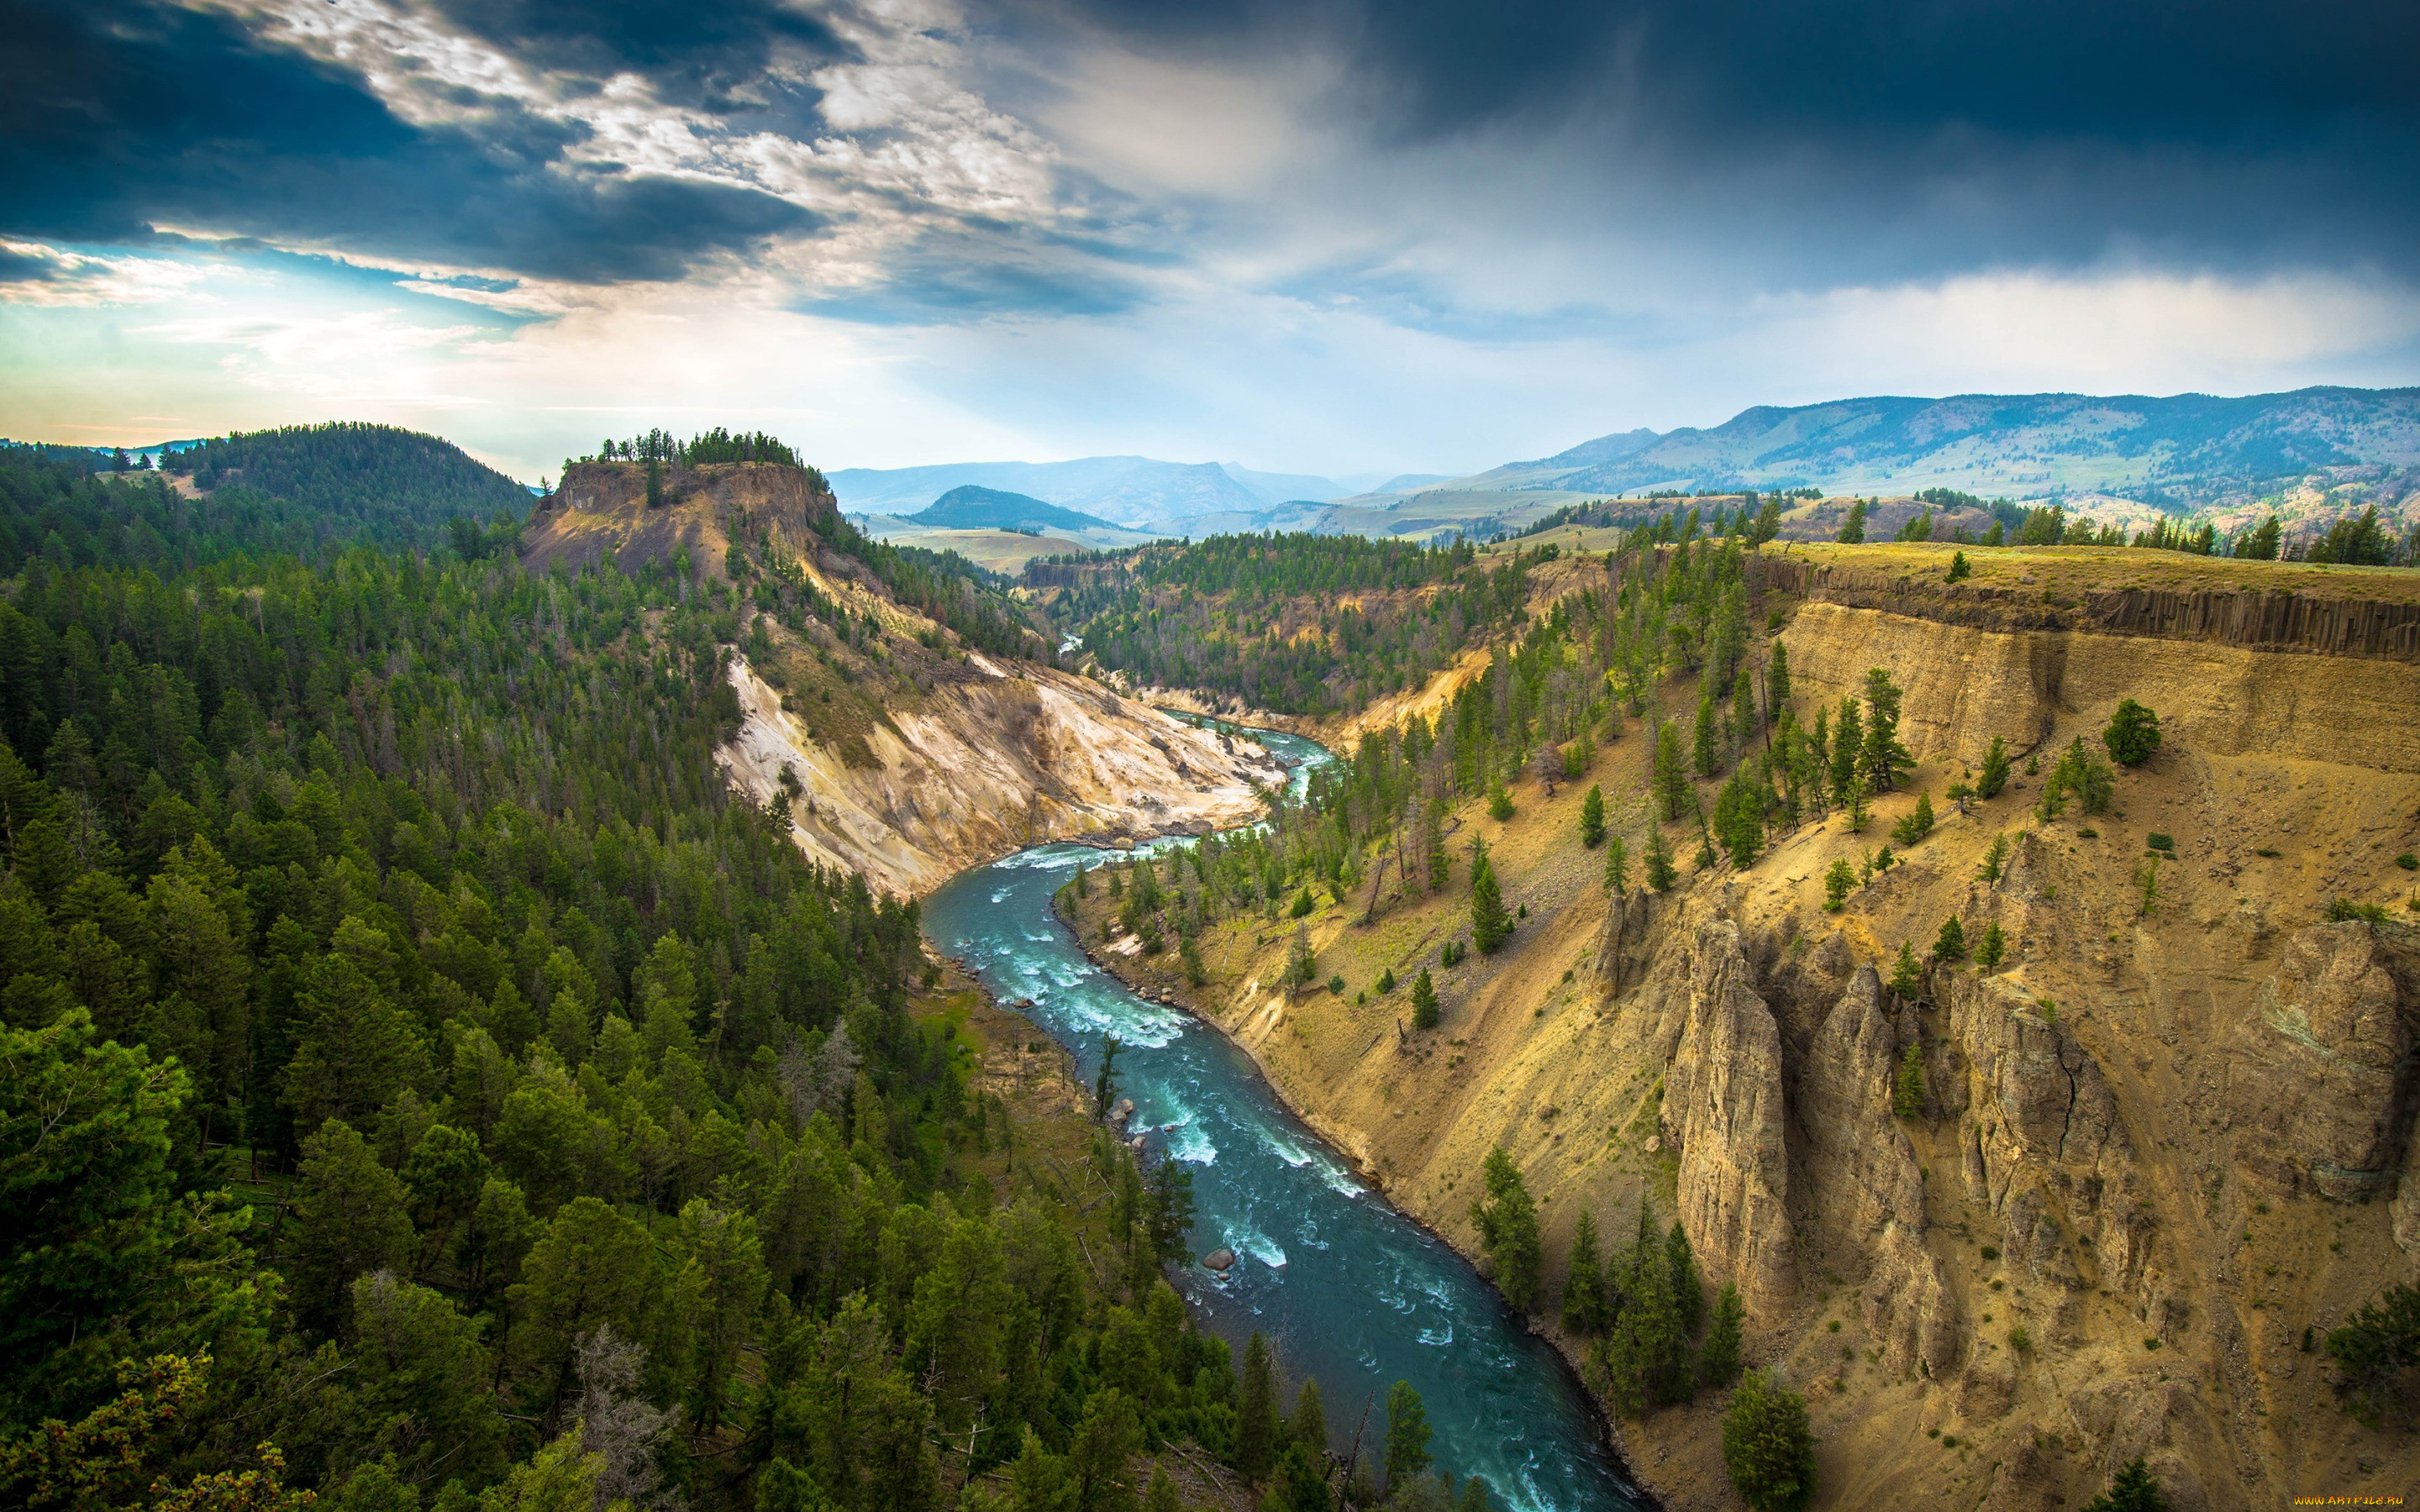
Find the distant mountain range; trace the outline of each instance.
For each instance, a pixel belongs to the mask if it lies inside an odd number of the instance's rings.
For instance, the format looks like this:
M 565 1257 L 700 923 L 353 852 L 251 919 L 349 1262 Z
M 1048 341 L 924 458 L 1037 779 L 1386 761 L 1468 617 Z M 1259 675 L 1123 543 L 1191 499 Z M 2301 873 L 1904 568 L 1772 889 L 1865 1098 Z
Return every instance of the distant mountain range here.
M 1100 456 L 1056 463 L 991 462 L 892 470 L 849 469 L 830 475 L 844 507 L 858 515 L 914 517 L 948 490 L 968 485 L 1014 492 L 1144 533 L 1193 535 L 1267 529 L 1422 536 L 1515 530 L 1569 503 L 1664 491 L 1817 488 L 1826 495 L 1907 496 L 1934 487 L 2026 501 L 2063 500 L 2075 509 L 2180 514 L 2278 509 L 2289 518 L 2319 518 L 2371 501 L 2408 513 L 2420 505 L 2420 389 L 2318 388 L 2242 397 L 2049 394 L 1861 397 L 1804 406 L 1750 408 L 1714 428 L 1635 429 L 1604 435 L 1554 455 L 1458 477 L 1426 474 L 1336 478 L 1256 472 L 1233 464 L 1182 464 L 1138 456 Z
M 1409 480 L 1374 474 L 1343 478 L 1260 472 L 1229 463 L 1182 464 L 1136 455 L 1089 457 L 1055 463 L 978 462 L 889 470 L 845 468 L 828 475 L 843 508 L 853 516 L 916 518 L 948 492 L 967 486 L 1013 493 L 1095 517 L 1096 520 L 1148 533 L 1203 534 L 1254 529 L 1316 515 L 1319 504 L 1375 487 L 1405 486 Z

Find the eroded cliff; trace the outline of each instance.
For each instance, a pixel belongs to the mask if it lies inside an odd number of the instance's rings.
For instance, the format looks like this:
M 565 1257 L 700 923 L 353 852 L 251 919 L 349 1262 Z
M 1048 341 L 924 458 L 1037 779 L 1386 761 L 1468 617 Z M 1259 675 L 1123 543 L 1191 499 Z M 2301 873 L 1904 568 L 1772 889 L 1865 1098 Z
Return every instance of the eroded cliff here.
M 1753 1354 L 1807 1394 L 1821 1442 L 1821 1505 L 2077 1506 L 2140 1456 L 2180 1507 L 2264 1507 L 2295 1493 L 2402 1489 L 2420 1469 L 2409 1431 L 2366 1428 L 2342 1410 L 2319 1337 L 2387 1283 L 2412 1279 L 2420 1239 L 2420 1173 L 2412 1169 L 2420 954 L 2399 856 L 2420 848 L 2420 681 L 2400 656 L 2095 629 L 1955 623 L 1891 608 L 1770 596 L 1807 716 L 1885 666 L 1906 689 L 1902 733 L 1921 764 L 1858 834 L 1838 814 L 1778 836 L 1752 867 L 1689 872 L 1672 893 L 1607 895 L 1574 832 L 1581 787 L 1603 783 L 1617 834 L 1642 830 L 1648 741 L 1624 737 L 1560 794 L 1523 781 L 1509 823 L 1466 805 L 1454 818 L 1487 840 L 1518 928 L 1503 952 L 1444 969 L 1436 948 L 1469 928 L 1462 887 L 1322 904 L 1306 919 L 1319 963 L 1347 992 L 1280 988 L 1287 935 L 1249 924 L 1204 939 L 1210 983 L 1191 992 L 1166 967 L 1109 956 L 1119 970 L 1216 1018 L 1253 1052 L 1283 1094 L 1420 1216 L 1478 1255 L 1468 1207 L 1486 1149 L 1505 1147 L 1542 1202 L 1551 1302 L 1577 1213 L 1623 1233 L 1643 1196 L 1682 1220 L 1710 1282 L 1734 1281 L 1748 1304 Z M 2119 775 L 2109 812 L 2041 822 L 2028 757 L 2097 734 L 2122 696 L 2158 706 L 2169 738 L 2149 764 Z M 1712 1397 L 1621 1423 L 1625 1451 L 1673 1506 L 1731 1506 Z M 1883 984 L 1902 941 L 1921 954 L 1953 914 L 1971 942 L 1997 924 L 2009 949 L 1994 968 L 1942 962 L 1911 998 Z M 1922 790 L 1943 816 L 1936 829 L 1828 912 L 1822 877 L 1836 860 L 1864 863 Z M 2008 793 L 1963 812 L 1945 796 L 1998 735 L 2020 766 Z M 1404 997 L 1353 990 L 1428 965 L 1440 984 L 1441 1026 L 1413 1032 Z M 2388 906 L 2386 922 L 2324 918 L 2336 899 Z M 1894 1086 L 1913 1053 L 1918 1105 L 1895 1110 Z

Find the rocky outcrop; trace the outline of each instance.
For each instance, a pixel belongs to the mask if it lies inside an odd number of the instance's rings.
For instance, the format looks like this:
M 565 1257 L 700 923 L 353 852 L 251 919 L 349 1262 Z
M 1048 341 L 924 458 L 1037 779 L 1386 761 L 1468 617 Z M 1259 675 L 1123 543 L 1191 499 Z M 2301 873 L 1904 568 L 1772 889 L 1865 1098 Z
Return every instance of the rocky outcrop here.
M 2354 921 L 2306 926 L 2288 938 L 2276 975 L 2233 1025 L 2227 1076 L 2227 1116 L 2237 1130 L 2237 1156 L 2247 1169 L 2284 1192 L 2311 1189 L 2338 1200 L 2361 1201 L 2392 1188 L 2401 1157 L 2412 1034 L 2371 924 Z
M 1598 937 L 1593 968 L 1597 988 L 1608 997 L 1617 995 L 1642 979 L 1648 964 L 1648 933 L 1652 897 L 1644 887 L 1635 887 L 1626 894 L 1613 894 L 1608 898 L 1606 918 Z
M 647 507 L 644 464 L 629 462 L 587 462 L 567 468 L 554 493 L 534 503 L 524 552 L 524 564 L 535 569 L 558 566 L 573 571 L 610 561 L 625 572 L 636 572 L 648 563 L 669 560 L 684 547 L 700 568 L 718 565 L 731 538 L 777 533 L 796 551 L 807 550 L 814 529 L 837 518 L 837 503 L 818 474 L 808 469 L 773 464 L 734 463 L 668 468 L 661 481 L 661 505 Z
M 1866 1325 L 1884 1349 L 1886 1367 L 1898 1375 L 1913 1370 L 1920 1360 L 1938 1380 L 1955 1365 L 1959 1336 L 1957 1305 L 1939 1259 L 1928 1249 L 1924 1178 L 1916 1151 L 1890 1112 L 1891 1083 L 1906 1037 L 1887 1011 L 1879 977 L 1870 966 L 1857 967 L 1845 992 L 1814 1038 L 1796 1102 L 1809 1219 L 1847 1242 L 1835 1251 L 1864 1257 L 1868 1271 L 1859 1283 Z
M 1667 1079 L 1661 1118 L 1664 1134 L 1678 1146 L 1680 1219 L 1711 1276 L 1733 1280 L 1752 1316 L 1775 1318 L 1793 1301 L 1797 1279 L 1788 1204 L 1789 1178 L 1781 1041 L 1771 1011 L 1752 988 L 1736 925 L 1719 920 L 1700 926 L 1687 949 L 1687 1012 Z
M 2147 1209 L 2138 1201 L 2135 1149 L 2099 1062 L 2061 1026 L 2005 977 L 1960 977 L 1951 990 L 1950 1031 L 1962 1069 L 1947 1100 L 1958 1122 L 1961 1172 L 1969 1200 L 2000 1217 L 2009 1259 L 2037 1279 L 2079 1288 L 2095 1277 L 2104 1289 L 2134 1288 L 2144 1278 L 2152 1229 Z

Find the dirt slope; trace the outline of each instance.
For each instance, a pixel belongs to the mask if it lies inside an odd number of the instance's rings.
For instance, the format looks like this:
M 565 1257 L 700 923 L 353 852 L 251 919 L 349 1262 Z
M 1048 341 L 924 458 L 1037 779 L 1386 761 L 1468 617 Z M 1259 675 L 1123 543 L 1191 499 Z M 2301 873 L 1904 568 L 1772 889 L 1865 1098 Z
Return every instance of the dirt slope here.
M 1464 893 L 1385 897 L 1374 926 L 1331 903 L 1311 918 L 1321 975 L 1342 974 L 1345 993 L 1277 991 L 1289 930 L 1230 926 L 1203 941 L 1213 980 L 1198 993 L 1125 955 L 1104 960 L 1215 1018 L 1253 1053 L 1286 1097 L 1425 1220 L 1475 1254 L 1468 1207 L 1486 1149 L 1505 1145 L 1543 1204 L 1552 1295 L 1577 1212 L 1623 1232 L 1643 1191 L 1685 1223 L 1711 1281 L 1735 1280 L 1750 1306 L 1753 1350 L 1808 1395 L 1821 1443 L 1821 1506 L 2076 1507 L 2139 1454 L 2180 1507 L 2268 1507 L 2298 1493 L 2409 1492 L 2420 1475 L 2412 1435 L 2363 1428 L 2337 1407 L 2325 1357 L 2304 1347 L 2388 1282 L 2412 1279 L 2420 1244 L 2420 1181 L 2409 1168 L 2420 967 L 2412 875 L 2395 857 L 2420 848 L 2419 669 L 2405 659 L 2099 631 L 1995 628 L 1775 594 L 1806 712 L 1885 664 L 1909 690 L 1904 733 L 1923 763 L 1858 835 L 1839 816 L 1786 836 L 1744 872 L 1717 865 L 1668 895 L 1608 899 L 1575 832 L 1580 792 L 1596 780 L 1637 853 L 1647 746 L 1636 728 L 1553 798 L 1524 783 L 1509 824 L 1466 807 L 1456 842 L 1485 833 L 1510 905 L 1528 911 L 1505 951 L 1440 970 L 1438 947 L 1468 927 Z M 2124 695 L 2162 710 L 2169 742 L 2146 767 L 2119 775 L 2112 813 L 2040 824 L 2024 753 L 2096 734 Z M 1736 1505 L 1720 1469 L 1716 1397 L 1622 1423 L 1631 1459 L 1676 1508 Z M 1972 941 L 1997 921 L 2012 944 L 1999 970 L 1941 969 L 1922 1008 L 1895 1001 L 1880 983 L 1902 940 L 1923 950 L 1953 912 Z M 1821 875 L 1835 858 L 1866 859 L 1924 790 L 1943 822 L 1836 914 L 1824 912 Z M 1943 795 L 1995 733 L 2021 753 L 2012 790 L 1963 816 Z M 1438 974 L 1445 1011 L 1437 1031 L 1410 1033 L 1406 998 L 1372 992 L 1382 968 L 1406 980 L 1424 964 Z M 1923 1057 L 1925 1114 L 1892 1117 L 1890 1077 L 1910 1044 Z M 2386 904 L 2388 924 L 2323 922 L 2333 898 Z M 2141 882 L 2151 833 L 2172 839 L 2147 908 Z M 1998 835 L 2011 843 L 1998 881 L 1979 873 Z

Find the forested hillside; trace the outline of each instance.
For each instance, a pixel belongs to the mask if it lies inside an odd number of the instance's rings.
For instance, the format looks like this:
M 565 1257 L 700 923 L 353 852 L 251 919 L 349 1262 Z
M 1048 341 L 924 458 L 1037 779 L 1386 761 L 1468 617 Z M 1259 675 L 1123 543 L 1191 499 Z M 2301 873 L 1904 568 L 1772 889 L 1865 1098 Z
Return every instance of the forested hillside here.
M 976 1063 L 921 955 L 916 909 L 803 860 L 782 821 L 730 793 L 712 758 L 738 718 L 725 666 L 746 609 L 729 585 L 673 563 L 531 574 L 508 553 L 346 548 L 314 563 L 269 551 L 276 532 L 179 502 L 156 484 L 64 481 L 38 467 L 0 474 L 48 510 L 0 605 L 0 1499 L 11 1506 L 286 1507 L 306 1488 L 345 1512 L 688 1505 L 905 1512 L 949 1505 L 1125 1511 L 1144 1499 L 1134 1455 L 1179 1442 L 1290 1485 L 1291 1507 L 1328 1504 L 1323 1445 L 1288 1447 L 1265 1351 L 1237 1376 L 1223 1345 L 1195 1334 L 1156 1268 L 1184 1245 L 1186 1184 L 1102 1136 L 1058 1185 L 1016 1184 L 996 1152 L 1031 1135 L 970 1083 Z M 1174 1512 L 1173 1483 L 1151 1476 L 1152 1512 Z
M 420 532 L 442 528 L 455 514 L 484 521 L 499 514 L 520 515 L 529 505 L 527 489 L 440 438 L 386 425 L 358 423 L 332 423 L 227 435 L 166 456 L 170 471 L 190 473 L 196 487 L 208 491 L 234 485 L 298 505 L 310 517 L 357 526 L 367 539 L 389 543 L 418 541 Z
M 1481 564 L 1468 544 L 1438 548 L 1350 536 L 1245 534 L 1029 563 L 1025 581 L 1044 594 L 1054 625 L 1082 638 L 1086 651 L 1101 664 L 1148 686 L 1204 689 L 1236 698 L 1252 707 L 1300 717 L 1354 712 L 1379 696 L 1414 687 L 1494 631 L 1523 617 L 1528 566 L 1559 554 L 1551 545 Z

